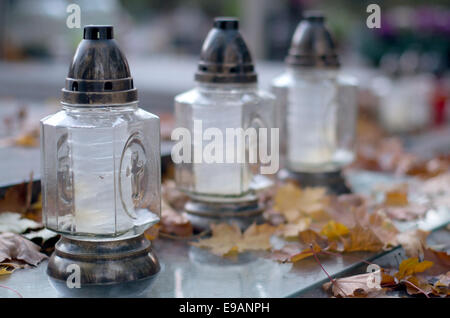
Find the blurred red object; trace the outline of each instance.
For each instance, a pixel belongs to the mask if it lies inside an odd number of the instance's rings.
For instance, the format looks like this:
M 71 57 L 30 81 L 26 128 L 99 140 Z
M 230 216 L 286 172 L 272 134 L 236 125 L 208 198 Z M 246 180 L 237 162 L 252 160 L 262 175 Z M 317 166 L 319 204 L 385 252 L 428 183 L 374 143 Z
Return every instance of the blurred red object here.
M 446 123 L 446 117 L 446 110 L 445 110 L 447 98 L 448 98 L 445 85 L 443 81 L 438 78 L 435 83 L 434 88 L 432 95 L 432 104 L 434 116 L 433 123 L 434 126 L 440 126 Z

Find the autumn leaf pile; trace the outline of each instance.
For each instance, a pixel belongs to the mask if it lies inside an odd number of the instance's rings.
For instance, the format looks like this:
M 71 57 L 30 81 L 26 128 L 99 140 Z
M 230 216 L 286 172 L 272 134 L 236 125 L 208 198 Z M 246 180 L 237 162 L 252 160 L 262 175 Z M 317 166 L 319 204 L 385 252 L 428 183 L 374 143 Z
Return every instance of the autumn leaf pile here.
M 295 263 L 307 258 L 324 254 L 333 255 L 362 251 L 379 252 L 401 244 L 410 258 L 403 261 L 397 269 L 380 269 L 378 273 L 368 273 L 330 281 L 323 287 L 333 295 L 339 297 L 385 297 L 387 290 L 406 288 L 409 294 L 422 294 L 447 297 L 449 288 L 450 256 L 444 252 L 436 251 L 426 246 L 426 238 L 429 232 L 419 231 L 399 233 L 392 220 L 406 220 L 423 217 L 427 209 L 421 206 L 424 211 L 418 214 L 416 204 L 408 201 L 408 187 L 403 184 L 385 191 L 384 202 L 376 203 L 370 199 L 356 194 L 335 196 L 326 194 L 325 188 L 302 188 L 290 182 L 280 185 L 275 189 L 272 200 L 268 200 L 270 208 L 265 212 L 267 223 L 260 225 L 255 224 L 243 232 L 234 224 L 213 224 L 211 238 L 206 238 L 190 244 L 197 247 L 209 249 L 213 254 L 226 257 L 242 252 L 256 250 L 268 251 L 268 257 L 282 263 Z M 286 243 L 281 249 L 274 249 L 270 243 L 271 237 L 277 237 Z M 378 284 L 366 282 L 377 275 L 380 277 Z M 432 188 L 433 182 L 443 182 L 432 180 L 424 188 Z M 406 212 L 398 213 L 396 209 L 401 209 Z M 440 192 L 433 191 L 434 195 Z
M 378 271 L 333 280 L 324 284 L 323 288 L 328 291 L 334 296 L 339 297 L 386 297 L 387 292 L 401 289 L 405 289 L 409 295 L 416 295 L 420 294 L 425 296 L 448 297 L 450 294 L 450 255 L 445 252 L 434 250 L 426 245 L 426 238 L 429 233 L 417 230 L 404 233 L 404 235 L 414 239 L 409 242 L 409 248 L 406 248 L 406 255 L 409 257 L 401 261 L 398 268 L 382 268 L 378 267 Z M 413 249 L 411 245 L 416 245 Z

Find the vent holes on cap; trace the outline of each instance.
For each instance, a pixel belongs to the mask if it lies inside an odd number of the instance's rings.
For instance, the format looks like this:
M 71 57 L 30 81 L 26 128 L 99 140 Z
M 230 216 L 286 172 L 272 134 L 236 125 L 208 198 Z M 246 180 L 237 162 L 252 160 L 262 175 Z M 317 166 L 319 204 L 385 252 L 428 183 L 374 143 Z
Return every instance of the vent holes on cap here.
M 77 82 L 73 82 L 72 85 L 72 91 L 78 91 L 78 83 Z

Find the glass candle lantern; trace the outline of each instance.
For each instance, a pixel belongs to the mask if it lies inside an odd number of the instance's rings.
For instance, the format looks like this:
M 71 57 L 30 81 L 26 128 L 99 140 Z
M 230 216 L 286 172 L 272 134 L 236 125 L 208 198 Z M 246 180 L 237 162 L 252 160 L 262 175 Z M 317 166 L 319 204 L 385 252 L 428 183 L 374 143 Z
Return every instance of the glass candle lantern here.
M 198 70 L 195 75 L 196 87 L 175 97 L 176 127 L 181 127 L 187 130 L 192 138 L 190 145 L 193 160 L 176 164 L 176 180 L 178 187 L 192 198 L 185 207 L 192 222 L 200 228 L 208 227 L 208 222 L 223 218 L 237 217 L 236 222 L 244 227 L 248 224 L 242 220 L 253 221 L 253 217 L 262 211 L 255 194 L 256 189 L 269 185 L 270 181 L 259 173 L 260 163 L 257 157 L 252 163 L 250 152 L 254 152 L 256 144 L 245 138 L 245 147 L 239 147 L 237 141 L 233 144 L 229 143 L 231 137 L 226 133 L 231 129 L 241 129 L 246 131 L 251 127 L 258 133 L 259 128 L 271 129 L 274 125 L 274 98 L 270 93 L 259 90 L 257 84 L 257 78 L 249 51 L 238 29 L 238 20 L 233 18 L 215 18 L 214 27 L 209 33 L 203 45 Z M 219 147 L 222 154 L 218 160 L 210 160 L 204 156 L 209 144 L 218 134 L 223 138 Z M 245 162 L 239 161 L 239 156 L 246 158 Z M 270 144 L 270 131 L 266 141 Z M 209 131 L 214 137 L 207 136 Z
M 65 280 L 70 273 L 64 268 L 69 264 L 78 264 L 81 270 L 81 292 L 91 287 L 110 286 L 116 283 L 135 283 L 137 289 L 145 287 L 144 282 L 160 270 L 158 261 L 151 251 L 149 242 L 142 236 L 145 230 L 159 221 L 160 213 L 160 142 L 159 117 L 138 108 L 137 91 L 134 86 L 127 61 L 113 38 L 113 28 L 109 26 L 87 26 L 70 67 L 62 97 L 62 110 L 41 120 L 43 219 L 46 227 L 62 235 L 50 260 L 47 272 L 58 289 L 64 289 Z
M 324 24 L 324 18 L 321 14 L 313 12 L 308 14 L 298 27 L 294 35 L 287 59 L 287 71 L 272 82 L 272 90 L 277 97 L 278 104 L 277 111 L 277 122 L 281 132 L 283 165 L 291 175 L 297 177 L 303 185 L 322 185 L 321 183 L 339 179 L 341 168 L 352 162 L 354 155 L 353 151 L 355 131 L 357 86 L 354 78 L 338 73 L 339 63 L 332 38 Z

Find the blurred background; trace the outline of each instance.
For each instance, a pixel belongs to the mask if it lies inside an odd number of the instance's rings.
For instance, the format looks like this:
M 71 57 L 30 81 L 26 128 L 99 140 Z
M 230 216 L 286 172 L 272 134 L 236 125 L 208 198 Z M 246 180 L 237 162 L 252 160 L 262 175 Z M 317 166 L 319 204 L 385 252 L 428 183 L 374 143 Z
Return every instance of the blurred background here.
M 326 17 L 328 25 L 336 39 L 344 71 L 357 77 L 360 83 L 360 113 L 389 134 L 401 136 L 407 144 L 413 144 L 417 153 L 450 153 L 450 108 L 449 104 L 450 86 L 450 4 L 447 0 L 421 1 L 382 0 L 376 1 L 335 0 L 331 1 L 306 0 L 92 0 L 0 0 L 0 147 L 35 147 L 38 143 L 38 121 L 42 116 L 56 111 L 59 106 L 58 102 L 71 59 L 82 36 L 82 26 L 89 24 L 112 24 L 115 28 L 115 36 L 128 59 L 134 81 L 139 91 L 140 107 L 161 115 L 163 138 L 170 136 L 173 96 L 194 86 L 193 78 L 202 43 L 211 26 L 214 16 L 236 16 L 240 18 L 242 33 L 248 44 L 255 60 L 261 86 L 266 89 L 273 78 L 284 71 L 284 60 L 294 31 L 305 10 L 322 10 Z M 381 8 L 381 29 L 370 29 L 366 26 L 367 6 L 376 2 Z M 81 29 L 66 27 L 67 5 L 77 3 L 81 9 Z M 0 163 L 7 162 L 8 154 L 3 159 L 0 151 Z

